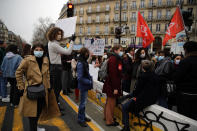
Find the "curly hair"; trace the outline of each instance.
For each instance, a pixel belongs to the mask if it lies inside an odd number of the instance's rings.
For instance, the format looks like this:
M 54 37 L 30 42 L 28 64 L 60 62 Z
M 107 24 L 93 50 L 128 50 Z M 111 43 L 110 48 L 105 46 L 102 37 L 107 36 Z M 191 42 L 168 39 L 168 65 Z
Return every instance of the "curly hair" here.
M 50 29 L 49 30 L 47 33 L 47 39 L 50 41 L 56 40 L 56 36 L 58 35 L 58 32 L 61 32 L 62 39 L 61 40 L 63 39 L 64 34 L 63 30 L 57 27 L 54 27 Z

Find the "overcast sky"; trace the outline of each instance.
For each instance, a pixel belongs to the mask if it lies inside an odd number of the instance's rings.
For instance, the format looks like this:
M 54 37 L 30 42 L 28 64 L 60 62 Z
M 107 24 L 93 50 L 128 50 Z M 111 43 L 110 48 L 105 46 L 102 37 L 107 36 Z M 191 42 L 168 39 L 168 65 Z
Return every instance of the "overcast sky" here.
M 58 18 L 60 12 L 63 6 L 63 5 L 67 3 L 67 0 L 0 0 L 0 18 L 6 25 L 8 29 L 19 35 L 27 41 L 30 42 L 32 38 L 33 30 L 35 26 L 34 26 L 37 22 L 39 17 L 44 17 L 42 18 L 49 17 L 53 20 L 54 23 Z

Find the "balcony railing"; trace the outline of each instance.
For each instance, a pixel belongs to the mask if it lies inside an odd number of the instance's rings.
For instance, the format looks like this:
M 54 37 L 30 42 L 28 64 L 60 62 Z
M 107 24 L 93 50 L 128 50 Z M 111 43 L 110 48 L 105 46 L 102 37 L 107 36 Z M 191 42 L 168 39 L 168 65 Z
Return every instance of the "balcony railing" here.
M 130 9 L 133 10 L 137 10 L 137 6 L 132 6 L 134 5 L 130 6 Z
M 169 21 L 171 18 L 171 16 L 165 15 L 161 16 L 153 16 L 155 17 L 151 16 L 153 17 L 149 16 L 145 17 L 145 18 L 147 21 L 148 22 L 163 21 Z
M 93 9 L 89 10 L 91 9 L 88 9 L 86 11 L 87 14 L 99 13 L 110 12 L 111 8 L 109 8 L 111 7 L 107 8 Z
M 135 17 L 131 17 L 130 20 L 132 22 L 136 22 L 137 18 Z
M 197 0 L 186 0 L 188 1 L 184 4 L 187 5 L 197 5 Z
M 121 22 L 127 22 L 128 20 L 128 18 L 123 18 L 122 17 Z M 117 18 L 115 19 L 114 17 L 113 22 L 115 22 L 115 23 L 120 21 L 119 18 Z
M 146 5 L 144 4 L 140 4 L 139 7 L 141 9 L 145 9 L 146 7 Z

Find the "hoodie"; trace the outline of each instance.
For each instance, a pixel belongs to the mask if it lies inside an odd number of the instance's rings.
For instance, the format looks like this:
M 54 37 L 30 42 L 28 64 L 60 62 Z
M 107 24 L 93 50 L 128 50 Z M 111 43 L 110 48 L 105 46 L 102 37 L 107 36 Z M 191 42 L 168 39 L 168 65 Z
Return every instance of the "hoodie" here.
M 3 77 L 14 78 L 15 78 L 15 74 L 16 70 L 21 62 L 22 61 L 22 57 L 20 55 L 12 53 L 13 52 L 10 52 L 6 53 L 6 54 L 3 60 L 1 67 L 1 69 L 3 73 Z

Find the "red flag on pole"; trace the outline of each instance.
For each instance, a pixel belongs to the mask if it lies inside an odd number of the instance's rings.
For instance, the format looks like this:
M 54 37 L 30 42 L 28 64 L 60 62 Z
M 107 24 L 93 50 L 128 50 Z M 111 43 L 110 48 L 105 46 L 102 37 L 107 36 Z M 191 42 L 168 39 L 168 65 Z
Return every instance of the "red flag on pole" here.
M 181 14 L 180 9 L 181 8 L 177 7 L 173 17 L 166 32 L 163 42 L 163 47 L 167 42 L 167 41 L 171 39 L 176 37 L 176 34 L 184 30 L 184 24 L 183 19 Z
M 138 10 L 137 28 L 136 38 L 137 37 L 142 37 L 143 41 L 143 47 L 146 48 L 148 46 L 155 40 L 146 22 L 143 17 Z

